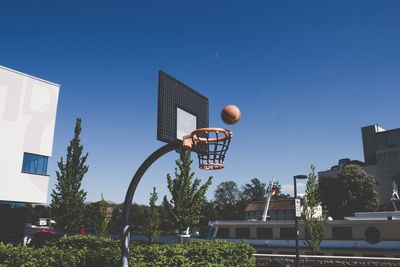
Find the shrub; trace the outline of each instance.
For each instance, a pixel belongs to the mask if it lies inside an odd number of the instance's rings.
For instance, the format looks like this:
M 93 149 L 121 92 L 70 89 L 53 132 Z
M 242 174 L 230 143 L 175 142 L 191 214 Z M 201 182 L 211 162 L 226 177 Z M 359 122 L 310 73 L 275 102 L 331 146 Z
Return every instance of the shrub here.
M 121 262 L 121 256 L 120 241 L 113 240 L 106 238 L 83 236 L 62 237 L 59 240 L 48 242 L 41 248 L 7 245 L 0 243 L 0 266 L 48 267 L 52 266 L 63 267 L 105 267 L 120 266 Z M 168 244 L 170 245 L 134 243 L 130 247 L 130 260 L 131 266 L 201 266 L 255 266 L 255 260 L 252 254 L 255 253 L 254 249 L 248 245 L 243 243 L 237 244 L 219 241 L 197 241 L 184 246 L 177 244 Z

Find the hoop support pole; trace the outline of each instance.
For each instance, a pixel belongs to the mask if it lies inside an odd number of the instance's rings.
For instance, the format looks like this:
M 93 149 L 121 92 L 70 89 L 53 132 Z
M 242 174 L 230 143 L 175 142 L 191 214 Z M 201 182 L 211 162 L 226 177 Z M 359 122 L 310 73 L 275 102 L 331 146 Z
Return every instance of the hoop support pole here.
M 151 154 L 142 164 L 138 169 L 134 175 L 131 181 L 126 194 L 123 209 L 123 221 L 121 245 L 122 249 L 122 267 L 129 267 L 129 253 L 130 231 L 129 219 L 130 213 L 130 208 L 136 188 L 142 177 L 149 167 L 158 159 L 162 156 L 169 152 L 178 148 L 177 144 L 166 144 Z

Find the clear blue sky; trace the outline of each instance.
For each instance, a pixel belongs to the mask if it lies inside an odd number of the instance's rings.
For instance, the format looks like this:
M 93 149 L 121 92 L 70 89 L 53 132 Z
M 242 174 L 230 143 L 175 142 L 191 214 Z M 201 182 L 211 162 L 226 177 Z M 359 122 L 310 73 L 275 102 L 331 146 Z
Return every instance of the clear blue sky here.
M 240 187 L 256 176 L 266 182 L 274 175 L 284 187 L 287 193 L 292 193 L 292 175 L 308 173 L 310 164 L 315 164 L 318 170 L 324 170 L 337 163 L 338 158 L 363 159 L 360 127 L 376 123 L 387 129 L 400 127 L 400 1 L 345 0 L 341 1 L 134 1 L 30 1 L 2 1 L 0 5 L 0 64 L 47 80 L 61 84 L 55 134 L 53 156 L 49 162 L 50 192 L 56 182 L 55 173 L 57 160 L 66 153 L 66 148 L 72 136 L 76 117 L 83 117 L 82 143 L 89 154 L 90 169 L 83 182 L 89 201 L 98 201 L 102 192 L 107 200 L 122 202 L 132 175 L 147 156 L 163 144 L 156 140 L 157 72 L 162 69 L 210 98 L 210 126 L 224 126 L 218 115 L 225 104 L 236 104 L 242 109 L 242 121 L 229 128 L 234 131 L 234 139 L 227 156 L 225 169 L 214 172 L 198 171 L 197 164 L 193 166 L 197 176 L 203 180 L 209 175 L 214 175 L 214 182 L 207 195 L 211 199 L 215 188 L 221 181 L 234 180 Z M 173 173 L 177 154 L 171 153 L 156 162 L 143 178 L 137 190 L 134 202 L 147 203 L 152 187 L 156 186 L 161 199 L 166 193 L 166 173 Z

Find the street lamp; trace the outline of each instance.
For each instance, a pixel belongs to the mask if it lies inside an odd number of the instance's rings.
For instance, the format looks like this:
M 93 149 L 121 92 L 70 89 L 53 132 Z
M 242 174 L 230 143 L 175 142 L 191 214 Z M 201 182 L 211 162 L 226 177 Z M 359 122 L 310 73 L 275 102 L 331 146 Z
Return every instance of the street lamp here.
M 298 217 L 300 217 L 299 211 L 296 209 L 301 208 L 298 206 L 300 206 L 299 200 L 297 200 L 297 179 L 307 179 L 307 176 L 305 175 L 297 175 L 293 177 L 294 183 L 294 192 L 295 210 L 295 221 L 296 239 L 296 250 L 295 267 L 299 267 L 299 236 L 298 221 Z

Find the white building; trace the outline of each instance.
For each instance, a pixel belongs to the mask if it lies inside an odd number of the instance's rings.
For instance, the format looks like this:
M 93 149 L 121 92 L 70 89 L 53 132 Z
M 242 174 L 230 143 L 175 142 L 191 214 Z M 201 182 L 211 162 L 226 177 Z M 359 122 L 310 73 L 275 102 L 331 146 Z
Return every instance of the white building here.
M 47 197 L 49 178 L 47 171 L 47 165 L 48 159 L 52 154 L 53 139 L 59 90 L 60 86 L 44 80 L 0 66 L 0 201 L 31 203 L 47 203 Z

